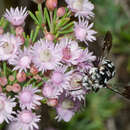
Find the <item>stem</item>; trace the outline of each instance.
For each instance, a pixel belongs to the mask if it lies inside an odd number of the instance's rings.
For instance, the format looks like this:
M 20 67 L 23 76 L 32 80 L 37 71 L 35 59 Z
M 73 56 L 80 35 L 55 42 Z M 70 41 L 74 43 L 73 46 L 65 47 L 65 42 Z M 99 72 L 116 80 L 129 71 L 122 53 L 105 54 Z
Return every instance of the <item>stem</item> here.
M 4 75 L 6 78 L 6 73 L 7 67 L 6 62 L 3 62 L 3 65 Z
M 50 17 L 51 25 L 50 32 L 53 33 L 53 12 L 52 11 L 48 11 L 50 12 Z

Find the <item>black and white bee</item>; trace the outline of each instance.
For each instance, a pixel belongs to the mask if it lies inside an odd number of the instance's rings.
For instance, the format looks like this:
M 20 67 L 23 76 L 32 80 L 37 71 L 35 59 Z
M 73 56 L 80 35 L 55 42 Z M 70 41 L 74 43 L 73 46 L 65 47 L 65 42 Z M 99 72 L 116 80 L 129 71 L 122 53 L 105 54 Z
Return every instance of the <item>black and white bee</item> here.
M 113 62 L 105 58 L 103 58 L 101 62 L 99 67 L 95 67 L 91 68 L 87 74 L 85 75 L 84 76 L 82 80 L 82 86 L 85 87 L 85 88 L 90 90 L 91 89 L 96 92 L 101 88 L 106 87 L 109 80 L 113 78 L 115 75 L 115 67 L 113 63 L 111 63 Z

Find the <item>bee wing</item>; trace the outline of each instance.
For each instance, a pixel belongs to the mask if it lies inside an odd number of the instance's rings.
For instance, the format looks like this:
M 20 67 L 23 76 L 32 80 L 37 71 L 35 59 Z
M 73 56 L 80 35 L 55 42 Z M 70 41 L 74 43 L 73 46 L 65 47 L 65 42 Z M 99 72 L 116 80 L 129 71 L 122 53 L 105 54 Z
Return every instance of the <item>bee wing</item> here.
M 104 38 L 104 42 L 102 48 L 103 52 L 104 50 L 104 55 L 108 56 L 109 53 L 112 47 L 112 35 L 110 31 L 107 31 L 107 32 Z
M 95 55 L 99 58 L 103 57 L 107 57 L 112 47 L 112 35 L 110 31 L 106 31 L 108 32 L 105 34 L 105 37 L 99 36 L 97 36 L 97 40 L 92 44 L 89 45 L 89 50 L 95 53 L 93 54 Z

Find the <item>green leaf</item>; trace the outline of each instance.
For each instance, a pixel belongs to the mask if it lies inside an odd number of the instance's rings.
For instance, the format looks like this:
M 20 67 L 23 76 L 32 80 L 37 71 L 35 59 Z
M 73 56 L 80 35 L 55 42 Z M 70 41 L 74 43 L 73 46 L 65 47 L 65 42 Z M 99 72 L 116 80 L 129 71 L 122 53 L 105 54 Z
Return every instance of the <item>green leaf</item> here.
M 27 11 L 29 12 L 29 14 L 35 22 L 37 24 L 39 24 L 39 22 L 35 16 L 31 11 Z
M 46 19 L 50 30 L 51 30 L 51 24 L 50 19 L 47 8 L 44 8 L 44 12 L 45 18 Z

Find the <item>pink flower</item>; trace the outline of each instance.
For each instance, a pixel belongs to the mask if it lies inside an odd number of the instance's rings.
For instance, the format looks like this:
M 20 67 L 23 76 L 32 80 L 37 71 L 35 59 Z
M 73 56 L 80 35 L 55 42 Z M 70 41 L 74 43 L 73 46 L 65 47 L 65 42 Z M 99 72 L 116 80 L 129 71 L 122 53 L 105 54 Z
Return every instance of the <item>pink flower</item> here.
M 67 71 L 67 67 L 65 66 L 57 66 L 53 72 L 51 76 L 51 80 L 54 84 L 54 85 L 63 89 L 67 89 L 69 86 L 69 81 L 71 77 L 72 71 L 66 72 Z
M 9 96 L 7 99 L 6 95 L 5 95 L 2 93 L 0 93 L 0 124 L 2 124 L 5 120 L 8 124 L 10 120 L 11 121 L 12 121 L 14 117 L 11 115 L 16 113 L 14 112 L 13 109 L 16 105 L 15 101 L 14 103 L 15 98 L 11 98 Z
M 38 42 L 34 44 L 34 47 L 32 47 L 32 52 L 33 58 L 32 60 L 34 64 L 39 70 L 40 71 L 45 72 L 43 71 L 49 70 L 53 70 L 59 63 L 60 65 L 60 62 L 62 57 L 60 51 L 55 47 L 54 43 L 47 41 L 43 40 L 39 40 Z
M 86 0 L 66 0 L 66 1 L 68 5 L 68 9 L 69 7 L 72 11 L 73 12 L 74 12 L 76 17 L 79 16 L 79 17 L 83 16 L 87 18 L 87 19 L 91 19 L 89 18 L 94 17 L 94 13 L 92 12 L 94 8 L 94 6 L 90 1 Z
M 41 104 L 40 101 L 41 100 L 44 98 L 36 94 L 36 93 L 40 92 L 40 90 L 36 88 L 34 88 L 30 85 L 31 86 L 24 87 L 22 91 L 20 92 L 18 96 L 16 96 L 19 100 L 20 106 L 23 110 L 24 109 L 26 108 L 30 110 L 33 109 L 35 109 L 35 105 L 36 106 Z
M 75 41 L 70 40 L 66 38 L 67 39 L 62 39 L 60 42 L 60 44 L 57 44 L 57 49 L 58 47 L 61 51 L 62 55 L 62 62 L 64 62 L 70 64 L 76 65 L 77 64 L 77 60 L 80 56 L 82 52 L 82 49 L 79 47 L 77 42 Z
M 54 85 L 53 82 L 51 82 L 50 80 L 46 82 L 45 85 L 43 85 L 42 93 L 44 97 L 51 98 L 58 98 L 58 97 L 61 93 L 62 91 L 63 93 L 63 88 L 59 87 Z
M 8 34 L 0 35 L 0 60 L 9 60 L 15 57 L 16 57 L 17 53 L 18 53 L 18 49 L 21 47 L 19 46 L 23 44 L 22 43 L 20 39 L 16 37 L 12 34 L 6 33 Z
M 81 105 L 81 104 L 82 103 L 77 100 L 74 101 L 71 97 L 65 97 L 64 94 L 64 93 L 59 97 L 58 104 L 56 107 L 57 114 L 56 119 L 59 121 L 64 120 L 66 122 L 70 121 L 73 116 L 74 116 L 75 112 L 76 112 L 80 109 Z
M 17 128 L 17 130 L 34 130 L 34 128 L 38 129 L 38 125 L 37 124 L 40 120 L 40 116 L 36 115 L 37 114 L 30 112 L 32 111 L 26 110 L 21 110 L 23 111 L 19 112 L 17 118 L 15 119 Z
M 9 63 L 10 63 L 10 64 L 15 66 L 13 70 L 19 70 L 19 72 L 22 72 L 24 70 L 26 73 L 28 68 L 29 70 L 32 58 L 30 51 L 30 49 L 24 48 L 23 52 L 21 49 L 19 49 L 17 57 L 12 58 Z
M 84 87 L 82 87 L 80 82 L 82 81 L 83 74 L 79 72 L 74 72 L 72 75 L 72 77 L 69 83 L 70 83 L 70 90 L 69 88 L 67 94 L 72 95 L 70 96 L 74 99 L 73 100 L 79 99 L 78 100 L 82 101 L 80 100 L 85 100 L 85 98 L 86 90 L 82 88 Z
M 11 24 L 15 26 L 19 26 L 23 24 L 24 24 L 24 22 L 28 14 L 26 10 L 26 7 L 24 8 L 21 7 L 19 10 L 18 6 L 16 9 L 12 8 L 9 9 L 11 10 L 6 9 L 6 14 L 5 12 L 4 16 Z
M 93 23 L 90 24 L 90 26 L 88 21 L 83 19 L 84 20 L 79 19 L 79 23 L 77 23 L 75 22 L 74 32 L 77 39 L 81 41 L 86 43 L 88 46 L 88 42 L 92 42 L 96 40 L 96 37 L 94 36 L 97 32 L 91 29 L 93 27 Z

